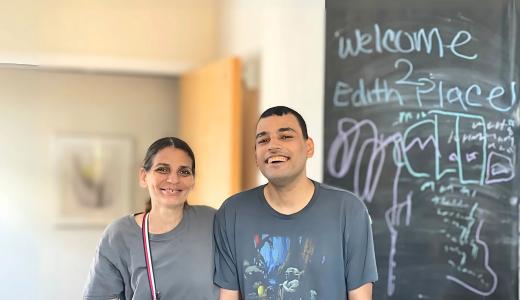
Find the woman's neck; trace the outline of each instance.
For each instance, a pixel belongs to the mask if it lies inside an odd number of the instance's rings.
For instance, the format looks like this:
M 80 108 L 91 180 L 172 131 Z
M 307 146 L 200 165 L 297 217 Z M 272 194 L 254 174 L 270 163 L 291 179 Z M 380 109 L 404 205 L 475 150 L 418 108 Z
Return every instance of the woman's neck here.
M 154 208 L 150 211 L 149 218 L 149 232 L 155 234 L 159 234 L 168 232 L 174 229 L 181 222 L 183 215 L 184 206 L 183 205 L 173 208 L 158 207 Z

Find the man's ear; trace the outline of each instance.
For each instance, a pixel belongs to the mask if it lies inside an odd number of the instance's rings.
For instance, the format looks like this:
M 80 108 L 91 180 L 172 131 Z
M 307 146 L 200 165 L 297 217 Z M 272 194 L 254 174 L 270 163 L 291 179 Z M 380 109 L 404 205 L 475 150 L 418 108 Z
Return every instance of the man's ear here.
M 256 156 L 256 142 L 253 148 L 253 153 L 252 151 L 253 155 L 253 158 L 255 162 L 255 164 L 258 170 L 259 165 L 258 167 L 258 164 Z
M 146 188 L 147 186 L 146 178 L 147 174 L 146 170 L 143 168 L 142 167 L 139 171 L 138 178 L 139 176 L 139 184 L 141 187 Z
M 314 143 L 312 139 L 313 138 L 308 137 L 308 138 L 305 143 L 306 143 L 307 149 L 307 157 L 309 158 L 313 156 L 314 152 Z

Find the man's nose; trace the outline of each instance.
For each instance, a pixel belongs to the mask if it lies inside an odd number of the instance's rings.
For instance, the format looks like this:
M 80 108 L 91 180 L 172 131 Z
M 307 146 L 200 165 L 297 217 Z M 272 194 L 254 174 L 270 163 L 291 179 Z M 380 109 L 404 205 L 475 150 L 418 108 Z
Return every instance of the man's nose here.
M 268 150 L 274 150 L 279 149 L 281 148 L 280 143 L 277 139 L 270 139 L 268 146 Z

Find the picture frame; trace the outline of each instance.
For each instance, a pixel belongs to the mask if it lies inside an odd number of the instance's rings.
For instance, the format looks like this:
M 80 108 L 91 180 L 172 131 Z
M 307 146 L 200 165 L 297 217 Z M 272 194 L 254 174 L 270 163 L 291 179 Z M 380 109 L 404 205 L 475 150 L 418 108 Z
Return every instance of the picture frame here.
M 105 226 L 117 218 L 129 213 L 131 206 L 131 177 L 134 158 L 134 144 L 129 137 L 121 136 L 61 133 L 54 136 L 53 147 L 57 188 L 57 226 L 74 225 L 78 226 L 91 225 Z

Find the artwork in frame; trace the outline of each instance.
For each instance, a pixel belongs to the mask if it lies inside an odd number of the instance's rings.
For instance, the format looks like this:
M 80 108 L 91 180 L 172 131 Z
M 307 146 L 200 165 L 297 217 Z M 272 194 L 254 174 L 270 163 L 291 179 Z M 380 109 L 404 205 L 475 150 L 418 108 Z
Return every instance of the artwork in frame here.
M 55 136 L 54 147 L 57 182 L 58 208 L 57 217 L 58 225 L 105 225 L 117 218 L 129 212 L 131 208 L 131 183 L 133 171 L 133 143 L 131 139 L 123 136 L 63 134 L 59 134 Z

